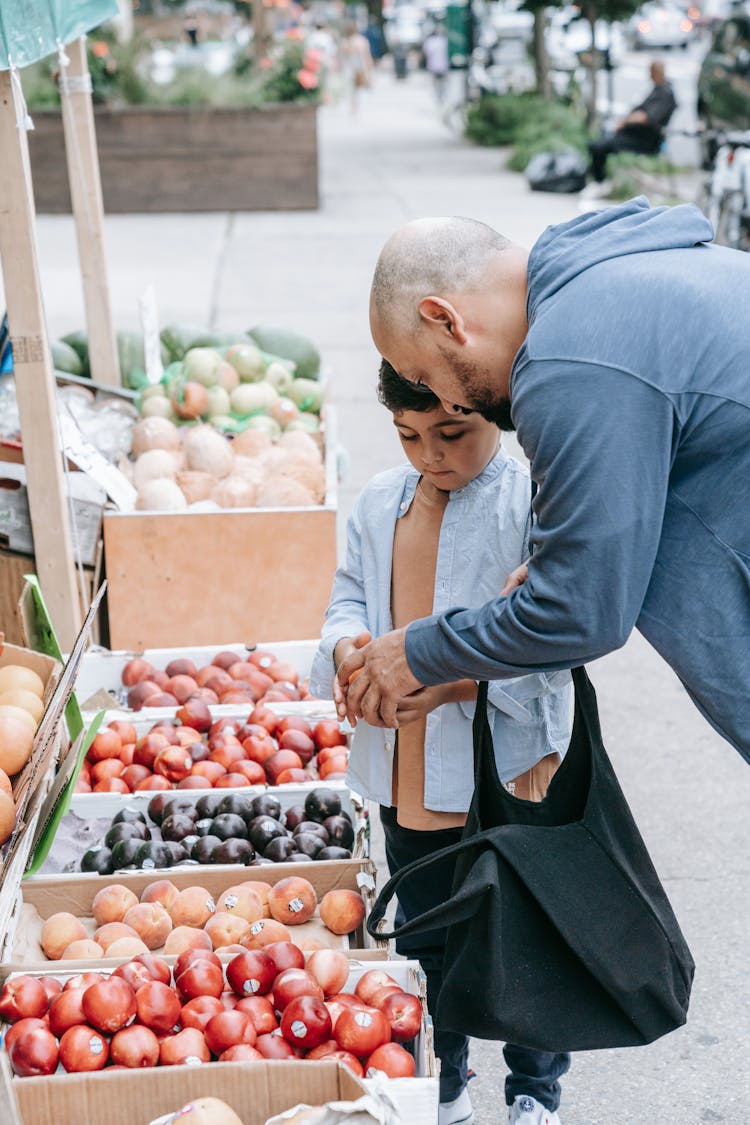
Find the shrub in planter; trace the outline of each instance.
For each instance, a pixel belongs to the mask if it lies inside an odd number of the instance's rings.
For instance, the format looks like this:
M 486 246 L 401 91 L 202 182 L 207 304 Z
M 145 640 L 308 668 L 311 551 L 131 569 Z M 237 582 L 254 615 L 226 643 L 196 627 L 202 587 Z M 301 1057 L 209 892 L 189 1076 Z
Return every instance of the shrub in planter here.
M 485 145 L 509 145 L 513 147 L 506 166 L 515 171 L 523 171 L 531 158 L 539 152 L 572 149 L 587 153 L 588 133 L 582 114 L 564 99 L 547 100 L 534 93 L 509 94 L 485 95 L 467 113 L 466 135 L 477 143 Z
M 667 198 L 674 194 L 671 184 L 671 178 L 683 170 L 661 155 L 646 155 L 628 152 L 609 155 L 606 166 L 607 178 L 611 180 L 612 186 L 608 198 L 615 200 L 626 200 L 647 191 L 650 196 L 658 195 L 656 188 L 660 180 Z
M 535 93 L 509 93 L 501 95 L 483 94 L 477 102 L 468 108 L 465 133 L 467 138 L 480 145 L 493 146 L 507 145 L 512 143 L 519 128 L 540 112 L 544 100 Z

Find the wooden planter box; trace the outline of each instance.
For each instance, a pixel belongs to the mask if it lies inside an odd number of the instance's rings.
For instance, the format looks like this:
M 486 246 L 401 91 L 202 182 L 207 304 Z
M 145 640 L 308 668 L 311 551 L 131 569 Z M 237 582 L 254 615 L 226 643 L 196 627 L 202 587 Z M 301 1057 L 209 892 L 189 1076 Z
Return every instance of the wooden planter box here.
M 318 205 L 318 178 L 316 108 L 313 104 L 274 104 L 256 109 L 220 109 L 209 107 L 134 107 L 96 110 L 96 129 L 105 213 L 283 210 L 317 209 Z M 36 205 L 39 213 L 69 213 L 71 206 L 62 123 L 59 111 L 34 111 L 35 128 L 28 136 Z

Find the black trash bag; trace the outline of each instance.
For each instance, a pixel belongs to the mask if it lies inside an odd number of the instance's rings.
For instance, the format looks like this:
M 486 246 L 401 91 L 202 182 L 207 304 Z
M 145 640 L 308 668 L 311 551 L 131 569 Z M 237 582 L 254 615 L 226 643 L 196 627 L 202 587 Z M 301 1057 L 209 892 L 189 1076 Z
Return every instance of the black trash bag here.
M 557 152 L 543 152 L 532 157 L 525 170 L 525 176 L 532 190 L 539 191 L 565 193 L 574 193 L 583 189 L 586 183 L 588 163 L 585 157 L 576 150 L 571 149 Z

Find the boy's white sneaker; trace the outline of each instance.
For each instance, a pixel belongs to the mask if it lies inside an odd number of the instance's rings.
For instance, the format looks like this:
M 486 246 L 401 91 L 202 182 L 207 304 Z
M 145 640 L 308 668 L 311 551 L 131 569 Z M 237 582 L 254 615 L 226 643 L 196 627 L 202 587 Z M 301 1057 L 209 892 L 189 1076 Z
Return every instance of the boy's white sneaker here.
M 465 1087 L 456 1099 L 449 1102 L 441 1102 L 439 1106 L 438 1119 L 438 1125 L 471 1125 L 474 1119 L 473 1110 L 467 1087 Z
M 509 1125 L 561 1125 L 558 1114 L 549 1110 L 530 1096 L 517 1096 L 513 1104 L 509 1109 Z

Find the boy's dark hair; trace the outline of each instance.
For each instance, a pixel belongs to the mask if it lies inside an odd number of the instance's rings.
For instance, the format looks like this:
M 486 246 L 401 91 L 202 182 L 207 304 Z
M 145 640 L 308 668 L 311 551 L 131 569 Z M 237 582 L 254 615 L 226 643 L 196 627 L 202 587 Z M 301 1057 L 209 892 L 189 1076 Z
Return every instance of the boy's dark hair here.
M 380 366 L 377 392 L 379 401 L 395 415 L 408 410 L 425 412 L 437 409 L 440 404 L 438 397 L 426 387 L 416 385 L 400 376 L 388 361 L 383 359 Z

